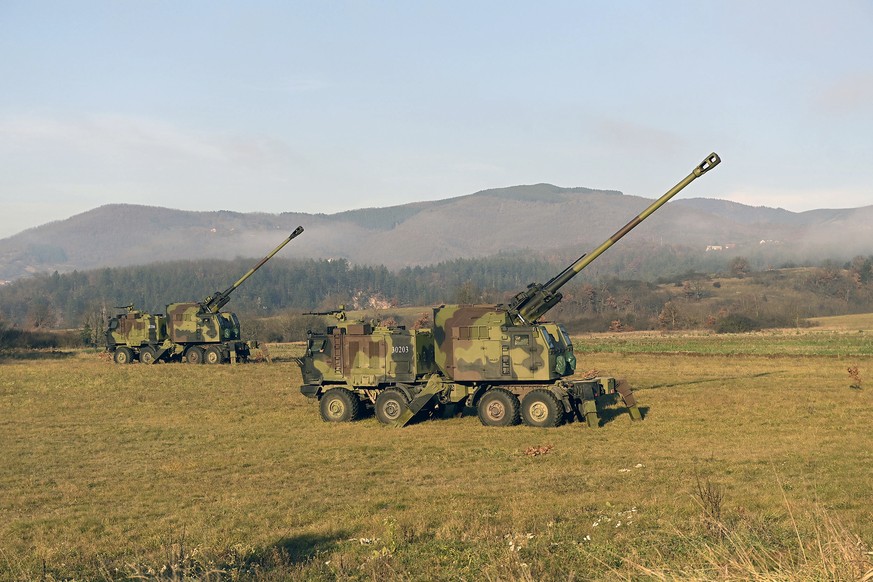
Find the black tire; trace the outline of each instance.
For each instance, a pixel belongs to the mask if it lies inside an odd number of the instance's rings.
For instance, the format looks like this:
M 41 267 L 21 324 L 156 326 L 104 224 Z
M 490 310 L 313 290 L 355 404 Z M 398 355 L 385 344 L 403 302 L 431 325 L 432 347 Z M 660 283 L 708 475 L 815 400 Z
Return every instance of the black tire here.
M 204 361 L 207 364 L 221 364 L 224 360 L 223 352 L 219 346 L 211 346 L 205 350 Z
M 116 364 L 129 364 L 133 362 L 134 358 L 134 353 L 130 348 L 126 347 L 119 347 L 114 351 L 113 359 Z
M 198 365 L 203 363 L 204 359 L 204 353 L 203 349 L 197 346 L 191 346 L 185 353 L 185 357 L 188 363 Z
M 141 348 L 140 353 L 140 362 L 147 365 L 154 364 L 156 360 L 156 350 L 150 346 L 146 346 Z
M 565 412 L 562 403 L 554 393 L 545 389 L 536 389 L 527 394 L 522 401 L 521 408 L 521 414 L 524 424 L 528 426 L 541 427 L 557 427 L 563 424 L 565 420 Z
M 477 414 L 482 424 L 486 426 L 511 426 L 520 423 L 520 405 L 517 396 L 508 390 L 501 388 L 493 388 L 486 391 L 484 395 L 479 399 L 477 406 Z
M 320 399 L 320 411 L 322 420 L 326 422 L 347 422 L 355 420 L 359 416 L 360 408 L 360 401 L 356 395 L 349 390 L 342 388 L 333 388 L 325 392 Z
M 405 394 L 401 391 L 395 388 L 390 388 L 382 391 L 377 397 L 375 401 L 375 416 L 382 424 L 392 424 L 407 410 L 409 401 Z

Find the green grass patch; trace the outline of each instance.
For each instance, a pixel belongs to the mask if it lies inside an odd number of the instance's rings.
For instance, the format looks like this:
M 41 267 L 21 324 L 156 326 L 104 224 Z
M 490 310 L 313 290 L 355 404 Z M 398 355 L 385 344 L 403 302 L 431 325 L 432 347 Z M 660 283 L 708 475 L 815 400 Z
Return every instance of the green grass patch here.
M 744 355 L 779 356 L 873 356 L 873 333 L 828 330 L 824 331 L 802 331 L 788 330 L 733 334 L 691 333 L 653 333 L 649 332 L 614 334 L 593 334 L 577 337 L 573 345 L 579 353 L 591 353 L 610 352 L 628 354 L 648 353 L 653 354 Z

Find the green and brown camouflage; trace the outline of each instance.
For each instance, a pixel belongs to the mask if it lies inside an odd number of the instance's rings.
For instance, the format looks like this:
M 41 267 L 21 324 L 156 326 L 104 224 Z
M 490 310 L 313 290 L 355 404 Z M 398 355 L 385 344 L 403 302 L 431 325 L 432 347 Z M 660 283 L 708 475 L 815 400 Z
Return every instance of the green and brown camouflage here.
M 509 312 L 498 305 L 444 305 L 434 308 L 433 315 L 436 365 L 448 379 L 466 382 L 547 382 L 574 374 L 576 362 L 569 336 L 561 324 L 518 325 L 513 320 Z
M 131 362 L 141 354 L 141 350 L 146 349 L 148 357 L 150 347 L 162 344 L 167 338 L 166 317 L 162 314 L 151 314 L 135 309 L 132 303 L 126 306 L 116 307 L 116 309 L 126 309 L 126 312 L 111 318 L 106 333 L 107 346 L 115 346 L 113 357 L 116 362 L 122 364 Z
M 505 305 L 441 305 L 433 309 L 433 330 L 413 330 L 345 322 L 345 311 L 331 312 L 342 321 L 323 334 L 310 333 L 306 354 L 298 361 L 305 381 L 300 391 L 306 396 L 319 399 L 322 418 L 326 421 L 354 420 L 362 406 L 372 406 L 379 421 L 401 427 L 422 410 L 451 414 L 462 406 L 475 408 L 483 425 L 504 426 L 523 422 L 530 426 L 557 426 L 574 417 L 593 425 L 597 424 L 597 403 L 613 394 L 621 397 L 633 420 L 642 418 L 630 386 L 611 377 L 574 379 L 576 360 L 571 339 L 562 325 L 539 320 L 563 298 L 560 291 L 574 276 L 694 180 L 720 163 L 718 155 L 712 152 L 691 173 L 593 251 L 583 256 L 543 285 L 534 282 Z
M 350 383 L 363 389 L 375 389 L 379 386 L 418 382 L 426 375 L 435 373 L 433 334 L 430 329 L 408 330 L 402 327 L 383 326 L 376 322 L 365 322 L 361 320 L 348 320 L 345 311 L 341 310 L 308 314 L 333 315 L 338 323 L 327 327 L 326 333 L 309 332 L 305 357 L 299 360 L 305 385 L 313 387 L 326 385 Z
M 149 314 L 133 309 L 132 305 L 126 307 L 128 311 L 111 319 L 106 335 L 108 349 L 117 363 L 129 363 L 137 359 L 146 364 L 183 359 L 192 364 L 206 363 L 213 364 L 228 362 L 245 361 L 259 345 L 253 341 L 242 341 L 240 321 L 235 313 L 219 311 L 229 301 L 231 293 L 292 240 L 303 232 L 302 226 L 297 229 L 256 265 L 224 291 L 217 291 L 201 301 L 169 303 L 166 307 L 166 314 Z

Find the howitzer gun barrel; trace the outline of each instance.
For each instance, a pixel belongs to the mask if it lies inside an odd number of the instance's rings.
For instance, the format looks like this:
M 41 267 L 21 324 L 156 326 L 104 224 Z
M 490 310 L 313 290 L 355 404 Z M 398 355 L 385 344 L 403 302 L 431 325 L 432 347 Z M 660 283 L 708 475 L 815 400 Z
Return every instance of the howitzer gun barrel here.
M 590 253 L 584 255 L 543 286 L 533 285 L 525 292 L 518 294 L 510 305 L 510 309 L 517 318 L 523 322 L 534 322 L 561 300 L 561 294 L 557 291 L 599 256 L 693 181 L 720 163 L 720 157 L 714 152 L 708 156 L 686 177 L 654 202 L 650 206 L 620 229 Z
M 652 214 L 695 179 L 710 170 L 720 162 L 720 158 L 716 153 L 712 153 L 685 178 L 654 202 L 645 210 L 620 229 L 593 251 L 581 257 L 558 277 L 550 281 L 545 287 L 549 291 L 556 291 L 578 273 L 629 232 Z
M 257 264 L 223 292 L 218 292 L 203 301 L 203 305 L 206 310 L 215 313 L 219 311 L 229 300 L 229 295 L 255 272 L 283 248 L 287 244 L 292 240 L 301 234 L 304 230 L 302 226 L 298 226 L 293 232 L 274 249 Z
M 246 273 L 230 287 L 224 292 L 225 295 L 229 293 L 240 285 L 276 254 L 287 244 L 292 240 L 301 234 L 304 230 L 302 226 L 298 226 L 295 230 L 272 251 L 266 256 L 256 265 Z
M 346 318 L 345 305 L 340 305 L 338 309 L 329 310 L 325 311 L 316 311 L 304 312 L 303 315 L 326 316 L 334 316 L 337 320 L 341 321 L 345 321 Z

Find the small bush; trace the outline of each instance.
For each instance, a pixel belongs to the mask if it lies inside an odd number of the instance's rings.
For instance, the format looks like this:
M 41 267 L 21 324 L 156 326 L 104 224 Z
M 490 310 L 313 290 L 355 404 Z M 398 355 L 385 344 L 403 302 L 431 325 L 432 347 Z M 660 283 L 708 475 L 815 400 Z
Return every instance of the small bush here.
M 738 314 L 732 314 L 725 317 L 719 321 L 715 329 L 716 333 L 742 333 L 760 330 L 762 326 L 758 321 L 746 316 Z

